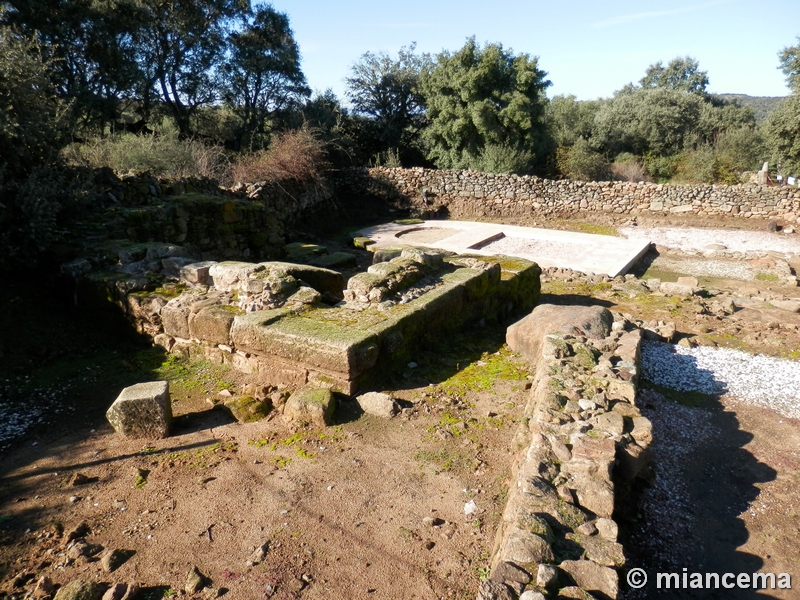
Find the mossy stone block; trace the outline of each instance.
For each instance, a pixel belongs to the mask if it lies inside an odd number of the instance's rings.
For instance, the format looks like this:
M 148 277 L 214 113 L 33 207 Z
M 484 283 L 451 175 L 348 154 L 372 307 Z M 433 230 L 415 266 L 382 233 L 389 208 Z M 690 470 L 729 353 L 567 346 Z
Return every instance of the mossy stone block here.
M 190 315 L 188 321 L 188 326 L 191 337 L 216 345 L 221 344 L 230 345 L 230 331 L 234 318 L 238 314 L 243 314 L 243 310 L 227 305 L 214 305 L 202 309 L 198 312 Z
M 305 283 L 322 294 L 327 293 L 337 298 L 341 298 L 344 286 L 344 279 L 341 273 L 333 270 L 317 266 L 303 265 L 288 262 L 273 261 L 261 263 L 275 277 L 285 277 L 290 276 Z
M 224 405 L 231 413 L 237 421 L 244 423 L 256 422 L 266 417 L 272 411 L 272 405 L 271 401 L 260 401 L 250 396 L 245 396 L 231 399 L 225 402 Z
M 277 311 L 261 311 L 235 318 L 231 333 L 231 340 L 237 349 L 263 355 L 272 355 L 321 369 L 344 374 L 350 379 L 375 365 L 378 354 L 377 338 L 371 333 L 333 323 L 319 321 L 287 313 L 276 315 Z
M 370 238 L 366 237 L 355 237 L 352 243 L 355 248 L 364 249 L 368 249 L 366 248 L 376 242 Z
M 336 405 L 336 400 L 332 391 L 328 389 L 313 389 L 305 388 L 297 391 L 290 396 L 284 408 L 284 417 L 292 423 L 303 425 L 311 425 L 319 427 L 324 427 L 331 424 Z
M 344 269 L 355 268 L 357 265 L 356 257 L 352 254 L 347 252 L 334 252 L 334 253 L 318 257 L 310 262 L 311 265 L 333 269 Z

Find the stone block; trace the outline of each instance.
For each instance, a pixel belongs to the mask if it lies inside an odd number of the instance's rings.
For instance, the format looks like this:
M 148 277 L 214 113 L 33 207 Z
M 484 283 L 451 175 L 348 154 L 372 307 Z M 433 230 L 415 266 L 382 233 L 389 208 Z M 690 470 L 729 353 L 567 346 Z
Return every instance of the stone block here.
M 377 392 L 370 392 L 356 396 L 356 401 L 364 413 L 370 415 L 385 418 L 391 418 L 399 411 L 399 407 L 396 401 L 388 394 Z
M 195 313 L 190 314 L 188 320 L 188 326 L 190 337 L 215 345 L 223 344 L 230 345 L 230 331 L 235 315 L 243 312 L 229 305 L 213 305 L 204 308 Z
M 330 322 L 294 315 L 285 309 L 253 312 L 235 317 L 231 331 L 231 342 L 239 350 L 261 355 L 272 355 L 309 366 L 342 374 L 350 380 L 375 365 L 379 351 L 378 340 L 372 333 Z
M 662 293 L 685 298 L 691 297 L 695 291 L 695 287 L 690 285 L 676 282 L 662 282 L 659 289 Z
M 510 535 L 503 545 L 501 551 L 501 560 L 511 562 L 525 568 L 526 566 L 537 565 L 543 563 L 552 563 L 554 559 L 553 553 L 549 543 L 542 537 L 533 533 L 520 529 L 515 529 Z
M 176 279 L 180 278 L 182 268 L 188 265 L 197 263 L 196 259 L 188 257 L 169 257 L 161 259 L 162 269 L 162 274 L 167 277 Z
M 270 270 L 271 274 L 277 277 L 285 277 L 290 276 L 305 283 L 322 294 L 329 293 L 334 297 L 341 299 L 344 286 L 344 280 L 342 274 L 333 270 L 316 266 L 302 265 L 284 262 L 267 262 L 259 264 Z
M 331 424 L 336 405 L 336 401 L 332 392 L 327 389 L 301 389 L 292 394 L 287 401 L 283 413 L 285 418 L 291 422 L 297 424 L 324 427 Z
M 182 295 L 172 299 L 161 309 L 160 314 L 163 327 L 166 334 L 173 337 L 185 339 L 190 339 L 190 334 L 188 322 L 192 310 L 192 306 L 204 298 L 198 294 L 182 294 Z
M 574 561 L 563 561 L 558 567 L 570 576 L 578 586 L 591 593 L 597 592 L 611 598 L 617 598 L 619 590 L 619 584 L 617 571 L 611 568 L 601 566 L 589 560 L 578 560 Z
M 195 262 L 181 267 L 179 275 L 181 280 L 193 285 L 209 285 L 209 271 L 212 266 L 218 264 L 214 261 L 203 261 L 201 262 Z
M 107 419 L 117 433 L 129 438 L 163 438 L 169 436 L 169 429 L 172 418 L 172 412 L 168 384 L 165 380 L 137 384 L 123 389 L 106 414 Z
M 246 283 L 252 273 L 256 273 L 265 269 L 264 265 L 252 263 L 232 261 L 227 261 L 213 264 L 209 269 L 209 284 L 212 285 L 219 291 L 227 292 L 241 289 Z
M 607 309 L 596 306 L 560 306 L 548 304 L 543 304 L 538 306 L 527 316 L 509 327 L 505 338 L 510 348 L 521 355 L 534 364 L 539 360 L 543 338 L 546 334 L 557 333 L 583 336 L 594 339 L 603 339 L 610 333 L 613 317 Z

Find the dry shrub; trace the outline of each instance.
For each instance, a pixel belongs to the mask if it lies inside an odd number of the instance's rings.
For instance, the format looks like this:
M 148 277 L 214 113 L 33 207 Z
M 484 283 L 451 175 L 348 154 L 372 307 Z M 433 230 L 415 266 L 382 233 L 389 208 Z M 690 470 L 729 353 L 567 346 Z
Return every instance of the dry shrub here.
M 181 139 L 176 132 L 167 131 L 159 134 L 147 135 L 124 134 L 95 139 L 83 144 L 74 144 L 66 148 L 62 154 L 71 165 L 94 167 L 109 167 L 120 173 L 131 171 L 149 171 L 153 176 L 177 178 L 190 177 L 206 177 L 218 180 L 225 180 L 227 168 L 227 158 L 223 149 L 217 146 L 209 145 L 197 140 Z
M 633 182 L 652 182 L 651 178 L 642 164 L 635 160 L 628 160 L 621 162 L 616 162 L 611 165 L 611 170 L 615 180 Z
M 322 142 L 315 137 L 312 131 L 306 128 L 302 128 L 277 134 L 268 149 L 238 159 L 231 167 L 234 182 L 287 181 L 294 181 L 306 184 L 321 183 L 328 165 Z

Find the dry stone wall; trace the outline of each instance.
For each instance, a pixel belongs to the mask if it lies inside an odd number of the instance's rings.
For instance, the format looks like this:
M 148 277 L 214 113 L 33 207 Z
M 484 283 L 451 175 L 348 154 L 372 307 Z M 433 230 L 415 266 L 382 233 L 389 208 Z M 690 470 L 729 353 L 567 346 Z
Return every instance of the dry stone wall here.
M 649 466 L 652 426 L 636 406 L 637 373 L 642 332 L 623 315 L 613 314 L 600 307 L 555 306 L 546 304 L 538 306 L 529 316 L 508 328 L 508 345 L 523 355 L 535 368 L 535 377 L 525 410 L 525 417 L 514 439 L 515 462 L 507 503 L 498 530 L 489 579 L 480 586 L 479 600 L 510 598 L 526 592 L 530 598 L 616 598 L 619 590 L 618 569 L 625 565 L 624 551 L 618 540 L 618 528 L 613 518 L 617 486 L 631 481 Z
M 643 213 L 733 217 L 738 218 L 769 218 L 782 219 L 789 223 L 800 223 L 800 189 L 786 186 L 776 187 L 753 184 L 725 185 L 670 185 L 638 182 L 589 182 L 541 179 L 537 177 L 506 174 L 490 174 L 471 171 L 391 168 L 380 167 L 371 169 L 351 172 L 350 177 L 352 184 L 385 193 L 390 190 L 408 198 L 422 209 L 434 212 L 444 206 L 449 217 L 458 219 L 493 218 L 584 212 L 598 212 L 633 215 Z
M 324 206 L 333 196 L 333 187 L 325 185 L 306 186 L 289 182 L 239 184 L 232 188 L 221 188 L 215 180 L 198 178 L 158 179 L 145 172 L 118 176 L 108 169 L 102 169 L 94 178 L 106 207 L 86 220 L 77 230 L 78 240 L 83 246 L 100 244 L 109 240 L 127 240 L 138 243 L 159 242 L 182 245 L 198 258 L 217 259 L 264 258 L 277 254 L 276 249 L 283 247 L 286 232 L 295 226 L 305 212 Z

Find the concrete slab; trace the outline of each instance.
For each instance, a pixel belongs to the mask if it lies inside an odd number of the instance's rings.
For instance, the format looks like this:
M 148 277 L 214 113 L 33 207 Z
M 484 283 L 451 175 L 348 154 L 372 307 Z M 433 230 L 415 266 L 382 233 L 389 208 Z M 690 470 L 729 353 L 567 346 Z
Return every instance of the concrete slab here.
M 614 276 L 626 273 L 650 247 L 650 241 L 643 239 L 631 239 L 609 236 L 498 224 L 461 221 L 425 221 L 415 224 L 388 223 L 360 230 L 357 235 L 370 238 L 375 242 L 369 249 L 376 249 L 401 244 L 442 249 L 462 254 L 493 255 L 511 255 L 534 261 L 542 267 L 568 268 L 586 273 Z

